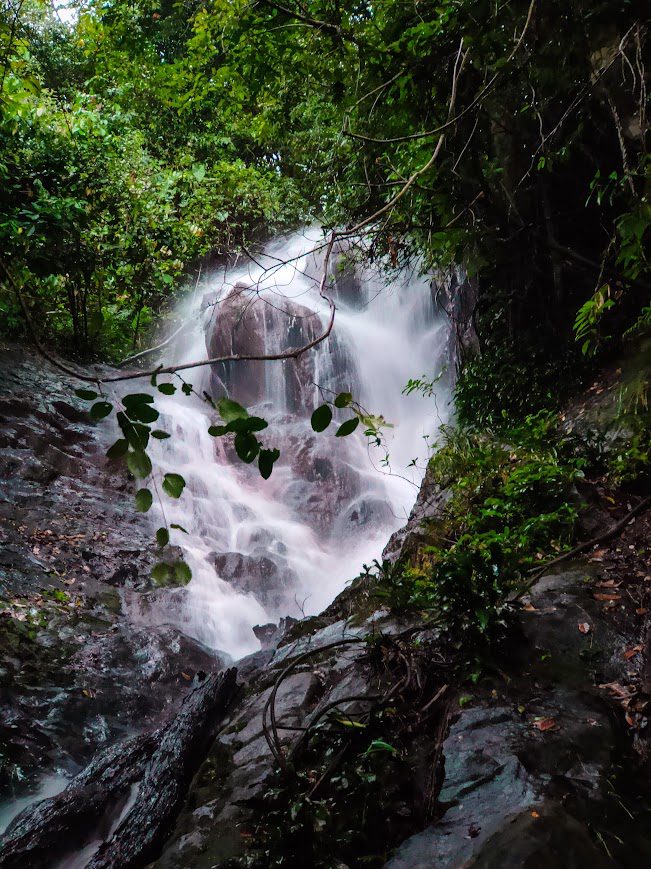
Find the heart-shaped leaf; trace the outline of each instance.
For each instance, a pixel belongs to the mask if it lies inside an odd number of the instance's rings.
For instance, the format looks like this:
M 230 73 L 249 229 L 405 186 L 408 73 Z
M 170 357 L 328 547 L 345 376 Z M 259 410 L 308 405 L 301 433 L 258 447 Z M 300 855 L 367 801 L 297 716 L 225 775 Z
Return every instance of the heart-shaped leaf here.
M 332 420 L 332 411 L 329 405 L 324 404 L 314 411 L 311 417 L 311 423 L 312 429 L 316 432 L 322 432 L 327 428 Z
M 136 511 L 145 513 L 151 508 L 153 501 L 153 497 L 151 491 L 146 488 L 140 488 L 136 494 L 135 499 Z
M 164 477 L 162 487 L 166 494 L 173 498 L 178 499 L 181 495 L 186 484 L 184 479 L 181 475 L 173 473 L 167 473 Z

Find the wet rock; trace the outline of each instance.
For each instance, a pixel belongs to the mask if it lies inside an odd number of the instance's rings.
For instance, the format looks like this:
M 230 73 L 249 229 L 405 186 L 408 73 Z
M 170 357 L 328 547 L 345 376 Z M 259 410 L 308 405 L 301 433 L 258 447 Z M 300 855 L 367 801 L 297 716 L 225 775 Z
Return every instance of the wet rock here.
M 274 641 L 278 632 L 278 626 L 274 623 L 269 623 L 264 625 L 255 625 L 252 629 L 255 635 L 260 642 L 263 650 L 274 649 Z
M 322 330 L 320 318 L 311 310 L 288 299 L 282 299 L 282 304 L 274 305 L 255 293 L 255 288 L 238 283 L 225 298 L 213 307 L 211 316 L 206 326 L 206 345 L 210 357 L 234 355 L 262 355 L 296 349 L 315 339 Z M 213 367 L 212 394 L 217 397 L 221 396 L 220 385 L 225 386 L 229 393 L 246 406 L 257 404 L 267 395 L 268 377 L 279 376 L 281 389 L 277 399 L 291 411 L 310 404 L 308 397 L 313 393 L 314 361 L 312 357 L 305 355 L 295 360 L 288 360 L 279 368 L 270 370 L 264 361 L 249 361 L 237 363 L 219 363 Z
M 450 490 L 442 489 L 434 482 L 428 468 L 415 504 L 409 516 L 407 524 L 394 533 L 390 538 L 382 554 L 382 558 L 392 563 L 415 554 L 423 544 L 427 542 L 428 530 L 428 524 L 440 519 L 451 494 Z
M 452 725 L 443 746 L 445 773 L 438 800 L 444 812 L 440 821 L 403 843 L 387 865 L 393 869 L 463 865 L 524 867 L 552 859 L 553 865 L 582 867 L 592 862 L 597 866 L 611 865 L 590 832 L 593 818 L 603 812 L 611 787 L 608 782 L 617 761 L 619 738 L 615 723 L 597 684 L 617 675 L 617 664 L 611 653 L 619 642 L 599 607 L 586 593 L 583 570 L 569 569 L 540 579 L 531 591 L 519 618 L 525 642 L 515 649 L 509 683 L 497 686 L 488 698 L 479 691 L 479 705 L 461 711 Z M 591 626 L 589 639 L 577 629 L 578 623 L 587 620 Z
M 470 278 L 461 267 L 454 267 L 446 273 L 441 273 L 433 280 L 431 286 L 433 304 L 445 312 L 452 326 L 448 355 L 450 370 L 455 371 L 458 365 L 479 352 L 479 341 L 475 327 L 475 309 L 477 304 L 478 284 L 477 279 Z
M 296 587 L 298 579 L 294 573 L 279 556 L 268 557 L 263 555 L 254 556 L 246 555 L 236 552 L 212 553 L 210 560 L 220 578 L 226 581 L 241 592 L 252 593 L 266 608 L 277 612 L 285 603 L 289 589 Z
M 162 728 L 124 741 L 102 753 L 59 794 L 27 810 L 14 820 L 2 843 L 0 851 L 0 866 L 7 867 L 69 865 L 77 860 L 81 866 L 104 867 L 144 865 L 157 855 L 168 828 L 175 816 L 188 784 L 201 760 L 207 743 L 217 730 L 236 694 L 236 671 L 231 670 L 204 678 L 185 699 L 178 714 Z
M 4 761 L 0 766 L 0 798 L 20 799 L 50 772 L 74 773 L 97 749 L 126 732 L 136 732 L 182 701 L 197 671 L 213 669 L 220 662 L 195 643 L 169 628 L 134 628 L 123 615 L 123 596 L 149 586 L 149 571 L 153 558 L 149 526 L 132 511 L 131 484 L 122 468 L 114 468 L 104 455 L 112 434 L 88 419 L 87 406 L 73 395 L 78 385 L 23 348 L 3 348 L 0 354 L 0 445 L 0 744 Z

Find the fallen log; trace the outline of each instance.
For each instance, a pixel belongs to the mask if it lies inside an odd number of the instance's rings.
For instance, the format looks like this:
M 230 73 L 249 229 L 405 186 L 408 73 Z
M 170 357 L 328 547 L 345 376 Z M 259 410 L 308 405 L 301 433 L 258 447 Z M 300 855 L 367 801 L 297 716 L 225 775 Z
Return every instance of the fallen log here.
M 123 741 L 101 753 L 57 795 L 28 808 L 15 819 L 0 842 L 0 869 L 41 869 L 75 864 L 96 869 L 111 867 L 126 869 L 143 866 L 156 857 L 169 832 L 191 780 L 204 758 L 209 744 L 222 723 L 236 695 L 236 669 L 210 675 L 186 697 L 176 717 L 159 729 Z

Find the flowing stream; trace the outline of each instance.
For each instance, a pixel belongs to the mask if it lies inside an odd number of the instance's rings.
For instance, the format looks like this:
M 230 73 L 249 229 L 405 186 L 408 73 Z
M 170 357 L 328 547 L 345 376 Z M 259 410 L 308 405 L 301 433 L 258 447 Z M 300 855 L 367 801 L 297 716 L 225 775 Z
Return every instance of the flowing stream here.
M 162 589 L 130 603 L 133 618 L 150 623 L 170 622 L 209 647 L 237 658 L 260 648 L 252 627 L 322 610 L 360 569 L 379 555 L 390 534 L 405 522 L 421 480 L 431 438 L 447 414 L 448 397 L 444 385 L 436 384 L 433 397 L 402 393 L 410 377 L 435 378 L 446 364 L 447 324 L 434 310 L 429 279 L 412 272 L 388 276 L 379 269 L 342 267 L 342 251 L 332 261 L 326 292 L 335 301 L 337 310 L 333 335 L 297 360 L 224 364 L 181 372 L 197 394 L 157 397 L 162 425 L 173 437 L 155 444 L 153 458 L 157 473 L 174 472 L 186 478 L 186 488 L 178 502 L 165 497 L 151 512 L 157 525 L 164 519 L 188 531 L 172 530 L 172 542 L 180 546 L 194 577 L 184 589 Z M 165 354 L 166 361 L 187 362 L 231 353 L 267 353 L 302 346 L 325 329 L 329 308 L 318 292 L 324 252 L 310 252 L 323 237 L 312 229 L 274 242 L 256 260 L 211 274 L 182 307 L 188 324 Z M 212 438 L 206 429 L 219 418 L 200 397 L 204 390 L 216 398 L 227 394 L 270 423 L 258 436 L 266 447 L 278 447 L 282 453 L 269 480 L 263 480 L 255 464 L 248 466 L 237 460 L 227 438 Z M 372 445 L 360 425 L 352 437 L 335 438 L 336 425 L 351 416 L 350 410 L 336 410 L 334 424 L 318 435 L 309 426 L 312 410 L 341 391 L 349 391 L 369 413 L 382 415 L 393 427 L 385 428 L 383 445 Z

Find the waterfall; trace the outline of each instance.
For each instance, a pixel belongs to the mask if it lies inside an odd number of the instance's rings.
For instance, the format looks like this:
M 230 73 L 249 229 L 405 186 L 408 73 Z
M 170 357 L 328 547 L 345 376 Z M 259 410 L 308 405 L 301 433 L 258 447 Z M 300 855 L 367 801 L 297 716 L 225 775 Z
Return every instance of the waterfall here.
M 235 363 L 181 372 L 198 394 L 157 397 L 162 425 L 173 437 L 156 443 L 152 457 L 160 473 L 175 472 L 186 478 L 186 488 L 178 502 L 166 498 L 151 510 L 155 523 L 177 523 L 188 532 L 171 532 L 194 576 L 185 588 L 159 590 L 130 604 L 133 617 L 151 622 L 171 622 L 201 642 L 236 659 L 260 647 L 251 627 L 287 616 L 309 615 L 321 611 L 360 569 L 379 555 L 390 534 L 405 522 L 421 480 L 431 439 L 447 413 L 446 387 L 437 383 L 433 397 L 402 394 L 409 378 L 437 376 L 446 360 L 447 324 L 435 312 L 428 278 L 413 271 L 389 275 L 379 267 L 341 267 L 345 253 L 340 251 L 331 268 L 327 290 L 337 306 L 334 330 L 329 339 L 296 360 Z M 182 308 L 189 323 L 165 360 L 182 363 L 230 353 L 269 353 L 303 345 L 324 330 L 329 309 L 318 293 L 323 254 L 310 252 L 323 237 L 311 229 L 274 242 L 256 260 L 211 274 Z M 282 453 L 269 480 L 262 480 L 256 466 L 240 463 L 226 438 L 212 438 L 206 430 L 218 417 L 199 397 L 205 390 L 216 399 L 226 394 L 270 422 L 259 438 Z M 368 412 L 381 415 L 390 423 L 382 449 L 369 443 L 361 425 L 349 438 L 335 438 L 336 425 L 317 435 L 309 426 L 312 410 L 341 391 L 349 391 Z M 335 411 L 335 423 L 352 416 L 346 409 Z

